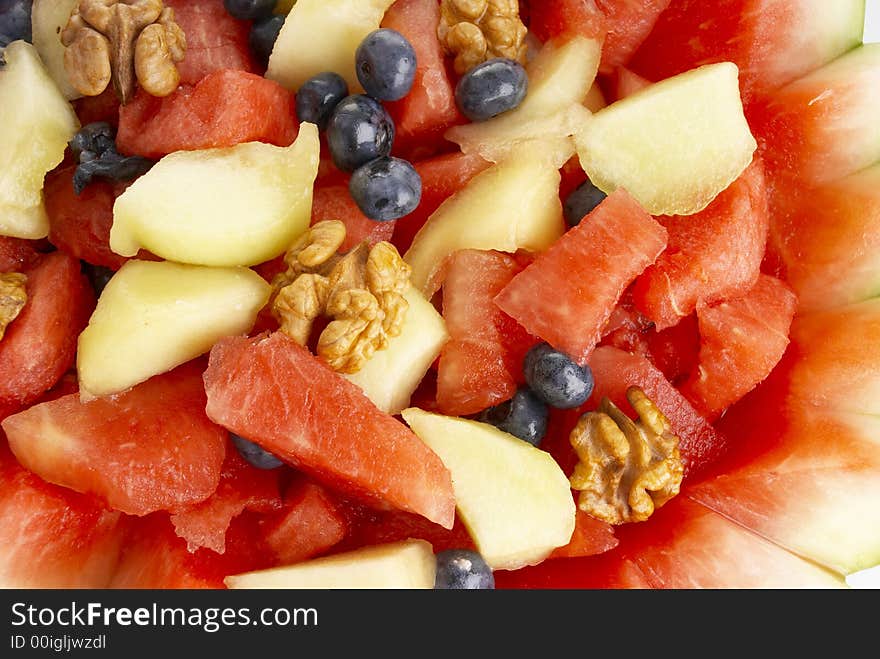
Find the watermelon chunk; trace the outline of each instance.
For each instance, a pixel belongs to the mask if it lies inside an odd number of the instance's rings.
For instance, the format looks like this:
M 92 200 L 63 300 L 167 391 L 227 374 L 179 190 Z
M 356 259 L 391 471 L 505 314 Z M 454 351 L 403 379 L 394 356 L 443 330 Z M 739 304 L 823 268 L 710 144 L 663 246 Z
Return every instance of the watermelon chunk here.
M 85 328 L 95 303 L 93 291 L 85 276 L 81 274 L 79 261 L 61 251 L 46 256 L 31 269 L 26 271 L 28 279 L 26 285 L 28 300 L 18 317 L 7 328 L 0 346 L 0 419 L 32 403 L 55 384 L 58 380 L 73 364 L 78 334 Z
M 681 388 L 682 393 L 707 419 L 714 420 L 728 407 L 766 378 L 782 357 L 789 343 L 788 334 L 797 304 L 796 296 L 782 281 L 767 275 L 761 275 L 756 284 L 746 295 L 697 310 L 700 336 L 699 362 L 695 370 Z
M 257 75 L 235 70 L 221 70 L 209 74 L 193 87 L 182 86 L 166 98 L 158 98 L 139 90 L 131 102 L 121 107 L 117 143 L 120 152 L 157 159 L 174 151 L 226 147 L 250 141 L 257 141 L 288 147 L 297 137 L 298 125 L 293 104 L 293 95 L 278 84 Z
M 97 500 L 47 483 L 20 466 L 9 451 L 0 431 L 0 588 L 104 588 L 108 586 L 117 562 L 124 533 L 124 521 L 120 513 L 108 510 Z
M 619 65 L 610 72 L 603 75 L 601 79 L 602 87 L 610 102 L 614 102 L 628 97 L 644 89 L 654 83 L 639 75 L 627 68 Z
M 618 548 L 596 556 L 547 560 L 536 566 L 528 567 L 514 571 L 499 571 L 495 573 L 496 589 L 649 589 L 653 587 L 644 574 L 636 565 L 624 557 Z
M 444 346 L 439 360 L 437 390 L 437 406 L 442 413 L 453 416 L 471 415 L 513 397 L 521 378 L 521 355 L 511 356 L 503 329 L 507 322 L 517 324 L 494 305 L 493 299 L 523 267 L 513 256 L 494 251 L 460 250 L 452 257 L 443 287 L 443 315 L 450 338 Z
M 411 160 L 428 157 L 447 144 L 442 136 L 445 130 L 454 124 L 466 121 L 456 106 L 453 85 L 446 70 L 443 50 L 436 35 L 440 19 L 439 3 L 434 0 L 397 0 L 386 12 L 382 22 L 382 27 L 396 30 L 405 36 L 415 49 L 417 64 L 414 82 L 410 91 L 403 99 L 385 104 L 395 123 L 394 155 Z
M 529 29 L 540 41 L 545 42 L 555 37 L 572 36 L 581 36 L 591 39 L 603 40 L 607 32 L 607 22 L 605 14 L 598 8 L 596 0 L 555 0 L 551 2 L 532 2 L 529 6 Z
M 766 187 L 761 163 L 757 160 L 704 210 L 693 216 L 666 216 L 657 219 L 668 231 L 668 246 L 656 261 L 637 280 L 633 289 L 633 299 L 638 309 L 654 322 L 658 330 L 673 326 L 682 318 L 690 314 L 701 304 L 711 304 L 723 299 L 744 294 L 756 284 L 764 254 L 769 224 Z
M 576 510 L 575 527 L 571 539 L 567 545 L 555 549 L 549 558 L 573 558 L 597 555 L 612 550 L 620 543 L 614 532 L 614 527 L 580 510 Z
M 23 239 L 4 236 L 0 236 L 0 272 L 4 273 L 17 272 L 22 272 L 34 265 L 40 256 L 35 247 L 35 243 L 31 241 Z
M 666 246 L 667 232 L 622 189 L 609 196 L 577 226 L 571 229 L 506 286 L 494 300 L 505 313 L 514 318 L 527 330 L 582 364 L 586 363 L 612 312 L 627 286 L 653 262 Z
M 615 68 L 626 64 L 638 48 L 647 38 L 661 14 L 670 5 L 670 0 L 595 0 L 596 4 L 606 17 L 607 34 L 603 45 L 600 71 L 607 73 Z
M 311 224 L 326 220 L 341 220 L 346 226 L 346 238 L 339 250 L 348 251 L 365 240 L 372 245 L 378 242 L 390 240 L 395 227 L 395 221 L 389 221 L 381 222 L 372 220 L 366 217 L 351 197 L 347 185 L 325 185 L 317 184 L 313 193 Z
M 832 4 L 822 0 L 718 0 L 712 3 L 701 0 L 672 0 L 653 26 L 651 33 L 634 55 L 628 66 L 635 71 L 655 82 L 705 64 L 727 61 L 735 63 L 740 71 L 740 83 L 745 103 L 821 66 L 859 44 L 862 36 L 864 0 L 841 0 Z
M 175 11 L 175 20 L 186 35 L 187 48 L 184 60 L 177 65 L 181 78 L 181 84 L 194 85 L 212 72 L 229 69 L 253 72 L 257 71 L 248 43 L 250 28 L 249 22 L 236 19 L 226 11 L 222 0 L 166 0 L 165 5 Z
M 698 363 L 700 339 L 696 312 L 680 320 L 675 326 L 659 331 L 648 331 L 645 336 L 649 359 L 664 375 L 670 382 L 677 385 L 681 379 L 688 376 Z
M 5 420 L 2 425 L 14 453 L 21 463 L 46 480 L 79 492 L 96 494 L 113 508 L 134 515 L 144 515 L 159 510 L 179 510 L 208 498 L 216 489 L 225 452 L 226 431 L 210 422 L 204 413 L 205 399 L 199 364 L 189 363 L 169 373 L 157 376 L 116 397 L 82 402 L 76 393 L 34 406 Z
M 437 456 L 399 421 L 377 409 L 356 385 L 347 381 L 285 335 L 277 333 L 250 339 L 238 337 L 221 340 L 212 350 L 205 380 L 208 397 L 207 413 L 214 421 L 260 444 L 267 450 L 331 487 L 370 501 L 417 513 L 446 527 L 451 527 L 454 514 L 454 502 L 450 475 Z

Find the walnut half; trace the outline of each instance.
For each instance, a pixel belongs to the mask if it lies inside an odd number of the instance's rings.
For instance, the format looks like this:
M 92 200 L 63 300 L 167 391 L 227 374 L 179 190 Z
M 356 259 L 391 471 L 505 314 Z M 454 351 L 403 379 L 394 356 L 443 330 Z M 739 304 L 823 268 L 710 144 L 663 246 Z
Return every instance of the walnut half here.
M 454 69 L 460 76 L 482 62 L 497 57 L 505 57 L 525 64 L 527 48 L 525 41 L 527 29 L 519 18 L 519 0 L 441 0 L 441 17 L 438 29 L 438 38 L 445 51 L 454 57 Z
M 17 318 L 27 301 L 26 284 L 27 279 L 26 275 L 17 273 L 0 273 L 0 341 L 4 337 L 6 328 Z
M 584 414 L 570 435 L 570 441 L 580 459 L 570 479 L 571 487 L 580 492 L 578 505 L 581 510 L 610 524 L 645 521 L 654 511 L 679 493 L 683 472 L 678 437 L 671 433 L 670 422 L 640 388 L 630 387 L 627 392 L 627 399 L 638 414 L 638 421 L 633 421 L 605 397 L 596 411 Z

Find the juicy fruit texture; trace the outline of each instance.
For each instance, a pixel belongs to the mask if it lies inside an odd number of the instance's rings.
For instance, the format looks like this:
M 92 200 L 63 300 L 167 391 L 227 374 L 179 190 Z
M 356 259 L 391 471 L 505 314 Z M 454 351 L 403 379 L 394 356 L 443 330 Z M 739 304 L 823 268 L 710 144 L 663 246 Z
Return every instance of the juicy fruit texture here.
M 475 249 L 515 252 L 519 249 L 540 251 L 550 246 L 563 232 L 561 205 L 558 195 L 560 175 L 550 164 L 553 160 L 552 149 L 536 142 L 518 148 L 502 161 L 477 175 L 462 189 L 443 203 L 416 235 L 404 258 L 413 267 L 411 282 L 428 297 L 439 289 L 445 275 L 447 257 L 458 250 Z
M 47 483 L 20 466 L 9 452 L 0 431 L 0 541 L 0 588 L 106 588 L 109 584 L 116 565 L 123 536 L 123 521 L 120 513 L 108 510 L 96 500 Z
M 410 540 L 403 542 L 364 548 L 342 554 L 321 558 L 291 566 L 231 576 L 226 578 L 225 583 L 231 589 L 281 588 L 300 589 L 381 589 L 433 589 L 435 580 L 436 562 L 430 543 L 420 540 Z
M 267 261 L 283 252 L 308 225 L 312 199 L 312 185 L 317 173 L 319 146 L 317 129 L 313 124 L 301 124 L 298 138 L 292 146 L 283 148 L 257 143 L 241 144 L 230 148 L 174 153 L 164 158 L 126 190 L 116 201 L 110 243 L 112 250 L 124 256 L 132 256 L 142 247 L 159 256 L 183 263 L 219 266 L 251 265 Z
M 529 28 L 540 41 L 546 41 L 554 37 L 566 35 L 577 35 L 592 39 L 603 40 L 607 31 L 605 14 L 596 7 L 596 0 L 556 0 L 552 2 L 534 2 L 529 4 L 530 14 Z
M 528 92 L 519 107 L 488 121 L 455 126 L 446 133 L 448 139 L 459 144 L 464 153 L 478 153 L 488 160 L 497 161 L 519 142 L 532 139 L 553 140 L 562 154 L 571 151 L 571 136 L 584 120 L 583 104 L 595 78 L 601 51 L 601 42 L 581 37 L 574 37 L 566 41 L 560 40 L 547 42 L 526 68 L 528 76 Z
M 797 304 L 796 296 L 781 280 L 762 274 L 753 288 L 742 297 L 727 300 L 716 305 L 697 308 L 700 337 L 700 349 L 699 362 L 694 373 L 682 386 L 681 391 L 707 419 L 714 420 L 728 407 L 766 378 L 782 357 L 788 345 L 788 332 Z
M 880 44 L 867 44 L 855 49 L 817 70 L 781 88 L 768 97 L 753 120 L 756 135 L 760 135 L 764 143 L 763 152 L 768 171 L 774 175 L 783 174 L 794 176 L 801 185 L 820 184 L 851 174 L 880 160 L 880 129 L 875 120 L 880 82 Z
M 57 252 L 46 256 L 31 269 L 25 271 L 28 277 L 26 288 L 28 300 L 15 321 L 8 326 L 0 346 L 0 419 L 33 403 L 39 396 L 52 387 L 72 365 L 76 349 L 76 337 L 85 326 L 94 305 L 94 295 L 86 278 L 81 274 L 79 261 L 61 252 Z
M 117 144 L 121 152 L 157 159 L 176 151 L 231 147 L 244 142 L 256 141 L 287 147 L 296 139 L 298 125 L 294 116 L 292 95 L 278 84 L 247 72 L 232 70 L 221 70 L 209 74 L 193 87 L 182 86 L 169 96 L 157 99 L 140 89 L 132 101 L 120 108 Z
M 702 304 L 709 304 L 747 292 L 756 282 L 764 255 L 769 225 L 769 216 L 766 183 L 760 161 L 756 161 L 704 210 L 693 216 L 659 217 L 658 221 L 666 228 L 669 237 L 668 246 L 653 265 L 638 278 L 633 289 L 633 299 L 638 309 L 654 322 L 659 331 L 672 326 Z
M 444 52 L 436 36 L 440 18 L 439 4 L 434 0 L 398 0 L 386 11 L 381 27 L 393 29 L 403 34 L 414 47 L 416 54 L 416 70 L 413 85 L 409 93 L 403 99 L 385 104 L 397 127 L 393 154 L 408 158 L 425 158 L 445 145 L 442 133 L 461 118 L 455 103 L 453 86 L 445 66 Z
M 403 417 L 421 439 L 437 453 L 452 473 L 458 512 L 470 532 L 479 551 L 492 569 L 515 569 L 540 562 L 556 548 L 569 543 L 575 524 L 575 507 L 567 477 L 549 454 L 488 424 L 429 413 L 416 408 L 403 411 Z
M 351 91 L 355 92 L 361 89 L 355 70 L 355 53 L 358 46 L 369 33 L 378 28 L 385 11 L 392 5 L 394 0 L 362 0 L 355 3 L 344 0 L 299 0 L 291 10 L 279 35 L 269 61 L 267 77 L 294 91 L 312 76 L 324 71 L 335 71 L 345 78 Z
M 270 287 L 256 274 L 244 268 L 211 268 L 164 262 L 135 261 L 125 264 L 105 288 L 87 327 L 79 337 L 77 365 L 81 389 L 85 396 L 103 396 L 123 391 L 157 374 L 165 372 L 207 352 L 220 337 L 248 332 L 254 324 L 257 314 L 269 297 Z
M 673 0 L 656 22 L 650 35 L 628 65 L 636 72 L 653 80 L 659 80 L 707 63 L 730 61 L 739 67 L 744 98 L 749 101 L 819 67 L 861 43 L 865 0 L 843 0 L 831 4 L 821 0 L 725 0 L 709 3 L 698 0 Z
M 34 243 L 23 239 L 0 236 L 0 272 L 22 272 L 31 266 L 39 260 L 40 256 L 34 247 Z
M 504 58 L 495 58 L 477 65 L 462 76 L 457 84 L 455 94 L 458 107 L 467 118 L 475 122 L 485 121 L 516 108 L 522 101 L 526 94 L 528 86 L 528 78 L 523 66 L 516 61 Z
M 366 217 L 351 197 L 347 185 L 325 185 L 319 183 L 314 187 L 310 225 L 326 220 L 340 220 L 346 225 L 346 238 L 340 248 L 343 252 L 351 249 L 365 240 L 372 245 L 378 242 L 390 240 L 395 228 L 395 221 L 377 222 Z
M 26 42 L 16 41 L 4 49 L 5 66 L 0 71 L 0 98 L 17 100 L 0 104 L 0 218 L 0 235 L 28 238 L 42 238 L 48 234 L 48 221 L 43 207 L 42 190 L 44 175 L 62 161 L 67 144 L 79 128 L 78 118 L 43 66 L 35 48 Z
M 372 402 L 381 410 L 390 414 L 396 414 L 410 405 L 411 396 L 438 355 L 449 337 L 445 321 L 431 304 L 415 289 L 410 287 L 404 295 L 409 304 L 400 334 L 391 338 L 387 347 L 375 353 L 357 373 L 345 375 L 346 379 L 358 385 Z
M 227 69 L 256 72 L 256 68 L 248 48 L 248 23 L 235 19 L 225 9 L 221 0 L 165 0 L 165 6 L 172 8 L 175 13 L 175 21 L 185 33 L 187 45 L 186 55 L 183 61 L 177 64 L 181 79 L 181 85 L 195 85 L 212 72 Z
M 408 94 L 413 84 L 416 70 L 416 54 L 412 45 L 403 35 L 393 29 L 383 28 L 370 33 L 358 47 L 355 54 L 356 74 L 366 93 L 380 101 L 397 101 Z
M 651 33 L 658 19 L 670 4 L 670 0 L 595 0 L 597 6 L 605 15 L 607 32 L 603 46 L 601 68 L 604 73 L 629 62 L 633 54 Z
M 38 404 L 5 420 L 2 424 L 12 450 L 23 465 L 47 481 L 81 492 L 95 494 L 113 508 L 134 515 L 143 515 L 159 510 L 177 510 L 206 499 L 217 487 L 225 452 L 226 432 L 205 416 L 205 396 L 198 364 L 189 364 L 171 373 L 156 377 L 119 396 L 82 403 L 78 394 L 70 394 L 49 402 Z
M 496 298 L 496 304 L 525 327 L 531 334 L 538 336 L 582 365 L 586 363 L 617 303 L 627 286 L 656 259 L 666 246 L 666 230 L 656 222 L 623 190 L 612 194 L 576 227 L 571 229 L 506 286 Z
M 390 153 L 394 139 L 395 131 L 393 122 L 382 104 L 369 96 L 356 94 L 347 97 L 337 104 L 330 117 L 327 128 L 327 142 L 334 165 L 342 171 L 351 172 L 377 157 L 386 156 Z
M 443 348 L 438 366 L 437 405 L 443 413 L 455 416 L 471 415 L 508 399 L 516 392 L 521 367 L 519 363 L 512 365 L 504 334 L 505 314 L 493 304 L 493 298 L 523 267 L 513 256 L 492 251 L 460 250 L 451 257 L 447 276 L 443 286 L 443 316 L 451 339 Z
M 331 487 L 345 491 L 359 498 L 418 513 L 448 528 L 453 524 L 454 504 L 449 473 L 437 457 L 402 424 L 376 408 L 357 386 L 340 377 L 305 349 L 279 332 L 267 337 L 223 339 L 214 346 L 205 379 L 209 416 L 232 431 L 257 442 L 272 453 Z
M 595 114 L 592 120 L 584 123 L 576 138 L 581 165 L 595 185 L 607 193 L 623 187 L 651 214 L 689 215 L 700 211 L 746 169 L 757 146 L 744 117 L 737 81 L 737 68 L 731 63 L 720 63 L 699 68 L 650 86 L 640 93 L 617 102 Z
M 880 249 L 877 239 L 880 235 L 880 164 L 812 189 L 809 194 L 791 201 L 791 206 L 776 216 L 771 237 L 772 247 L 779 255 L 784 266 L 785 278 L 797 294 L 800 310 L 807 311 L 830 308 L 864 300 L 880 294 L 880 262 L 877 257 Z
M 59 37 L 59 33 L 66 25 L 74 8 L 78 5 L 78 0 L 34 0 L 31 16 L 33 43 L 39 54 L 41 59 L 50 75 L 66 99 L 73 100 L 81 96 L 70 84 L 64 65 L 64 53 L 66 49 Z

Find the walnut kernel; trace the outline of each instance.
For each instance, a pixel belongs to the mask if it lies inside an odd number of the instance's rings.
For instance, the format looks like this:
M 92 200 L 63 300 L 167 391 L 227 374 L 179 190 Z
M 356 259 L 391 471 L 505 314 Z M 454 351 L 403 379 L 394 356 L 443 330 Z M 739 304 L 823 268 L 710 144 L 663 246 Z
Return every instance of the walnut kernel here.
M 26 275 L 18 273 L 0 273 L 0 340 L 4 338 L 6 328 L 17 318 L 27 301 L 26 284 L 27 279 Z
M 441 0 L 441 17 L 438 29 L 438 38 L 445 51 L 454 57 L 455 72 L 462 75 L 478 64 L 493 58 L 504 57 L 525 63 L 527 48 L 525 41 L 527 30 L 519 17 L 519 4 L 517 0 Z

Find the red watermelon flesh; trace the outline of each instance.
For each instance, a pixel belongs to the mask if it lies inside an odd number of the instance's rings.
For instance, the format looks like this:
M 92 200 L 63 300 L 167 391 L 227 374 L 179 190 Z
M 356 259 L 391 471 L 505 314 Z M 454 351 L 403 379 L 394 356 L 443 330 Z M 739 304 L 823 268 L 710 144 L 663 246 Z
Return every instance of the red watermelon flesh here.
M 33 242 L 23 239 L 4 236 L 0 236 L 0 273 L 22 272 L 28 269 L 38 261 L 40 256 L 35 247 Z
M 46 480 L 79 492 L 96 494 L 112 508 L 134 515 L 144 515 L 159 510 L 180 510 L 204 500 L 216 490 L 225 453 L 226 431 L 210 422 L 204 413 L 205 399 L 199 363 L 189 363 L 169 373 L 157 376 L 117 396 L 82 402 L 76 393 L 34 406 L 2 421 L 13 452 L 21 463 Z
M 326 220 L 341 220 L 346 226 L 346 238 L 340 248 L 341 252 L 348 251 L 364 241 L 372 244 L 390 240 L 395 227 L 395 221 L 387 221 L 381 222 L 372 220 L 366 217 L 351 197 L 347 185 L 319 185 L 314 186 L 311 221 L 312 224 Z
M 567 545 L 555 549 L 549 558 L 573 558 L 597 555 L 614 549 L 619 543 L 612 526 L 578 509 L 576 513 L 575 526 L 571 539 Z
M 530 3 L 529 22 L 528 28 L 540 41 L 545 42 L 555 37 L 567 35 L 581 36 L 591 39 L 603 40 L 607 32 L 607 20 L 605 15 L 597 6 L 596 0 L 555 0 L 551 2 L 543 1 Z
M 460 190 L 477 174 L 489 167 L 491 163 L 484 160 L 477 154 L 464 154 L 460 152 L 455 152 L 412 163 L 422 180 L 422 194 L 418 207 L 411 213 L 397 220 L 394 229 L 392 240 L 402 255 L 409 249 L 416 234 L 443 201 Z
M 521 364 L 512 364 L 502 330 L 506 315 L 492 302 L 495 296 L 523 268 L 514 257 L 494 251 L 460 250 L 452 257 L 443 287 L 443 315 L 450 338 L 443 348 L 439 361 L 437 391 L 437 405 L 442 413 L 454 416 L 470 415 L 509 399 L 516 391 L 521 371 Z
M 600 70 L 606 73 L 628 62 L 634 53 L 651 32 L 660 15 L 670 5 L 670 0 L 595 0 L 596 4 L 606 17 L 607 34 L 603 46 Z
M 757 160 L 704 210 L 692 216 L 666 216 L 657 219 L 668 231 L 668 246 L 658 259 L 637 280 L 633 288 L 633 298 L 638 309 L 654 322 L 658 331 L 673 326 L 701 305 L 744 294 L 754 286 L 758 278 L 767 240 L 769 218 L 766 186 L 761 162 Z
M 688 376 L 698 363 L 700 339 L 696 312 L 679 321 L 675 326 L 659 331 L 653 330 L 646 332 L 645 339 L 648 349 L 647 355 L 652 364 L 658 368 L 671 383 L 678 385 L 682 379 Z
M 599 555 L 578 558 L 552 559 L 546 560 L 538 565 L 513 571 L 498 571 L 494 573 L 497 589 L 649 589 L 653 587 L 644 574 L 632 561 L 627 560 L 618 548 Z
M 193 87 L 181 86 L 170 96 L 158 98 L 139 90 L 132 101 L 121 108 L 117 144 L 120 152 L 156 159 L 175 151 L 230 147 L 243 142 L 258 141 L 287 147 L 296 139 L 298 128 L 292 94 L 275 82 L 247 72 L 223 69 L 208 75 Z
M 32 269 L 26 270 L 26 289 L 28 300 L 16 319 L 8 326 L 0 346 L 0 420 L 10 414 L 31 404 L 55 384 L 58 380 L 73 364 L 78 336 L 86 325 L 95 303 L 94 294 L 90 285 L 80 269 L 80 262 L 60 251 L 44 256 Z
M 281 506 L 277 470 L 260 470 L 248 464 L 231 445 L 227 443 L 226 454 L 216 491 L 207 499 L 172 515 L 170 519 L 178 536 L 186 540 L 188 550 L 192 552 L 204 546 L 222 555 L 226 549 L 226 533 L 233 519 L 246 510 L 267 512 Z
M 114 126 L 118 126 L 119 109 L 120 103 L 111 85 L 98 96 L 80 98 L 72 102 L 76 113 L 82 125 L 102 121 L 107 122 Z
M 439 3 L 434 0 L 398 0 L 386 11 L 381 27 L 396 30 L 409 40 L 416 53 L 417 67 L 412 88 L 403 99 L 385 104 L 395 123 L 394 155 L 411 160 L 428 157 L 449 143 L 442 137 L 446 129 L 465 120 L 458 110 L 455 100 L 453 84 L 447 72 L 443 52 L 436 35 L 440 19 Z
M 767 275 L 761 275 L 757 283 L 746 295 L 697 310 L 700 336 L 699 362 L 680 390 L 707 419 L 714 420 L 729 406 L 738 400 L 766 378 L 782 357 L 789 343 L 788 334 L 797 304 L 796 296 L 784 282 Z
M 648 87 L 652 82 L 623 66 L 618 66 L 610 72 L 603 75 L 600 79 L 603 91 L 611 103 L 628 97 Z
M 803 312 L 831 308 L 865 300 L 880 294 L 880 164 L 813 189 L 807 194 L 783 202 L 784 208 L 774 216 L 771 231 L 772 248 L 784 265 L 785 279 L 798 295 L 799 309 Z
M 194 85 L 213 72 L 226 69 L 257 72 L 248 44 L 250 26 L 249 22 L 236 19 L 225 10 L 223 0 L 166 0 L 165 5 L 175 11 L 175 20 L 186 35 L 187 48 L 184 60 L 177 65 L 181 78 L 181 83 L 185 85 Z
M 98 500 L 47 483 L 20 466 L 8 449 L 0 431 L 0 588 L 105 588 L 109 583 L 117 562 L 124 532 L 124 522 L 120 513 L 108 510 Z
M 281 333 L 249 339 L 241 337 L 222 339 L 212 349 L 205 381 L 208 398 L 207 413 L 214 421 L 260 444 L 267 450 L 333 488 L 372 502 L 420 514 L 446 527 L 451 527 L 454 514 L 454 500 L 450 475 L 437 456 L 402 423 L 377 409 L 357 386 L 344 379 L 303 348 Z
M 666 245 L 667 233 L 626 191 L 618 190 L 610 195 L 579 224 L 567 232 L 503 289 L 495 299 L 500 308 L 515 319 L 530 333 L 541 338 L 579 363 L 586 363 L 616 305 L 631 282 L 655 261 Z
M 880 81 L 880 44 L 867 44 L 852 51 L 808 75 L 788 84 L 770 95 L 750 117 L 753 132 L 758 138 L 770 179 L 775 181 L 783 176 L 792 178 L 795 182 L 785 184 L 796 189 L 835 180 L 869 166 L 880 160 L 880 131 L 876 119 Z M 778 193 L 789 197 L 794 191 L 784 188 Z
M 730 60 L 739 67 L 741 87 L 745 103 L 819 67 L 861 42 L 863 2 L 856 0 L 848 0 L 832 5 L 823 0 L 717 0 L 709 3 L 704 0 L 673 0 L 657 20 L 650 34 L 630 60 L 629 65 L 634 71 L 653 81 L 664 79 L 705 64 Z

